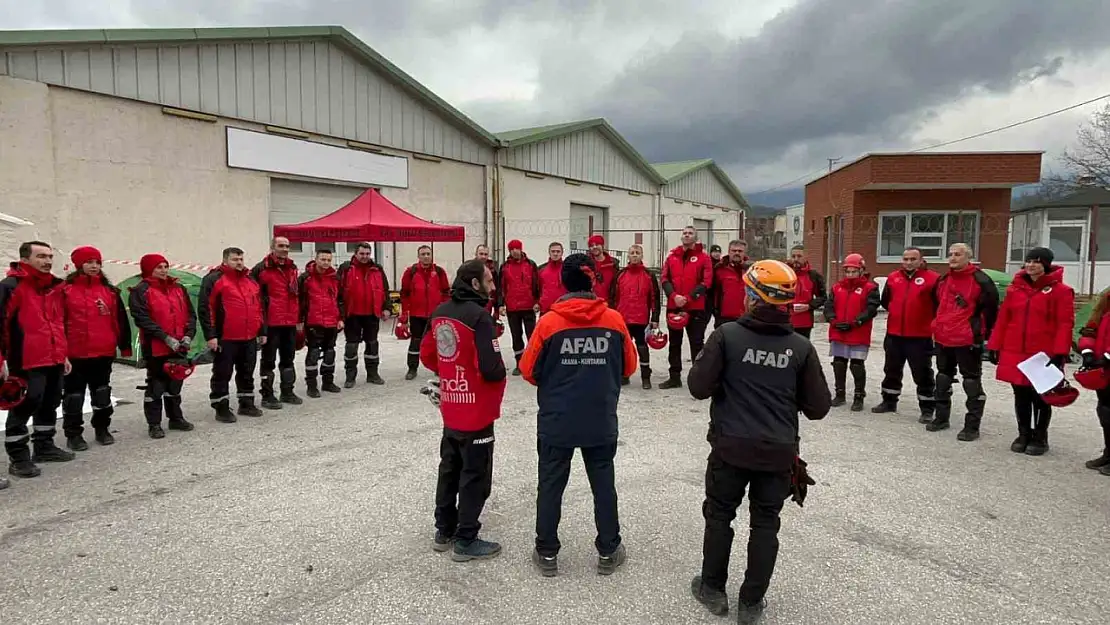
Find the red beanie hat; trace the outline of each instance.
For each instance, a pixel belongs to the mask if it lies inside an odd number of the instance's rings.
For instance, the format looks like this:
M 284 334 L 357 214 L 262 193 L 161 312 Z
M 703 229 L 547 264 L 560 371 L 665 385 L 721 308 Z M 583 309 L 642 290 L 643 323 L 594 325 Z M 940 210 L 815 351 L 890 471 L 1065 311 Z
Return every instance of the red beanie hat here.
M 594 234 L 596 235 L 591 235 L 588 239 L 588 246 L 592 247 L 596 245 L 604 247 L 605 243 L 604 237 L 601 235 Z
M 154 253 L 144 255 L 140 260 L 141 273 L 143 277 L 149 277 L 157 266 L 163 263 L 168 263 L 167 259 L 161 254 Z
M 84 264 L 92 260 L 102 262 L 102 256 L 100 251 L 96 248 L 92 246 L 81 246 L 74 249 L 71 253 L 71 260 L 76 269 L 81 269 Z
M 518 250 L 522 250 L 523 246 L 521 241 L 515 239 L 508 242 L 507 246 L 510 251 L 515 249 Z

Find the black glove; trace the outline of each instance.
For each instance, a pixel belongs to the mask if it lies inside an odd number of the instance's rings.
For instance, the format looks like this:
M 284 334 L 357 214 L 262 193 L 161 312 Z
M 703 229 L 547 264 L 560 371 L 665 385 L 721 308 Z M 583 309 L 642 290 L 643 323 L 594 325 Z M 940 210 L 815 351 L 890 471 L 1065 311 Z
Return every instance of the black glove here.
M 851 330 L 853 328 L 853 324 L 846 322 L 841 322 L 839 323 L 835 323 L 834 326 L 838 331 L 846 332 Z
M 1087 369 L 1095 368 L 1098 364 L 1098 358 L 1092 350 L 1086 350 L 1081 354 L 1082 360 L 1082 368 Z
M 988 361 L 997 366 L 999 362 L 999 352 L 996 350 L 988 350 L 987 355 Z
M 810 476 L 806 468 L 808 464 L 799 457 L 796 457 L 791 473 L 790 499 L 802 507 L 804 507 L 804 501 L 808 492 L 808 486 L 817 484 Z

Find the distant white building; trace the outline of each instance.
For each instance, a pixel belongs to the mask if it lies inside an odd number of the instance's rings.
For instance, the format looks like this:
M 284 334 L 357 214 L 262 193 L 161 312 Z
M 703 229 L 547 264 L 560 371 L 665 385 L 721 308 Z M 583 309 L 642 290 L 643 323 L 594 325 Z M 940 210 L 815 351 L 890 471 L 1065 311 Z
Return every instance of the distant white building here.
M 804 241 L 805 204 L 798 204 L 785 208 L 786 223 L 785 224 L 786 246 L 787 251 L 797 245 L 802 245 Z

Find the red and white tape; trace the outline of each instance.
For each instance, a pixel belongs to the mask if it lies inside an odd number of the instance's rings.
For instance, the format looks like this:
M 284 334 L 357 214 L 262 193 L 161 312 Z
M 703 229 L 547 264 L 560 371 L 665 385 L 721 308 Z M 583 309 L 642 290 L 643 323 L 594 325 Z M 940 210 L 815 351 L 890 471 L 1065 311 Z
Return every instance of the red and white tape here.
M 215 265 L 185 263 L 171 263 L 168 268 L 190 271 L 206 271 L 215 268 Z M 128 260 L 104 259 L 102 263 L 108 264 L 136 266 L 140 266 L 140 261 Z M 63 271 L 69 271 L 72 266 L 68 263 L 64 266 Z

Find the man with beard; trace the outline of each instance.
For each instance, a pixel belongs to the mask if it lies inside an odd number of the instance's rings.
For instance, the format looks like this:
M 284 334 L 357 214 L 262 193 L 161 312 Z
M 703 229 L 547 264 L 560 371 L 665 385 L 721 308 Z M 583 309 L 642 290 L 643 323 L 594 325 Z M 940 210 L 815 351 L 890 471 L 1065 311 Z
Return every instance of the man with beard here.
M 494 290 L 489 294 L 488 303 L 486 308 L 496 320 L 505 313 L 501 295 L 499 276 L 497 264 L 492 258 L 489 246 L 485 244 L 479 244 L 475 251 L 475 259 L 482 261 L 485 265 L 490 270 L 494 280 Z
M 729 242 L 728 257 L 717 264 L 714 270 L 714 283 L 713 296 L 715 300 L 711 304 L 716 314 L 715 328 L 725 323 L 736 320 L 743 316 L 745 312 L 746 297 L 743 276 L 749 267 L 745 253 L 745 243 L 739 239 Z
M 814 323 L 814 311 L 824 308 L 827 298 L 826 285 L 824 277 L 810 266 L 807 253 L 803 245 L 797 245 L 791 250 L 789 263 L 795 271 L 797 278 L 797 283 L 794 302 L 792 308 L 791 322 L 796 331 L 809 339 Z
M 525 338 L 531 336 L 536 322 L 536 314 L 539 310 L 540 285 L 538 267 L 523 251 L 521 241 L 515 239 L 508 242 L 509 257 L 502 265 L 499 272 L 498 288 L 512 339 L 512 347 L 517 364 L 511 375 L 520 375 L 519 362 L 525 350 Z

